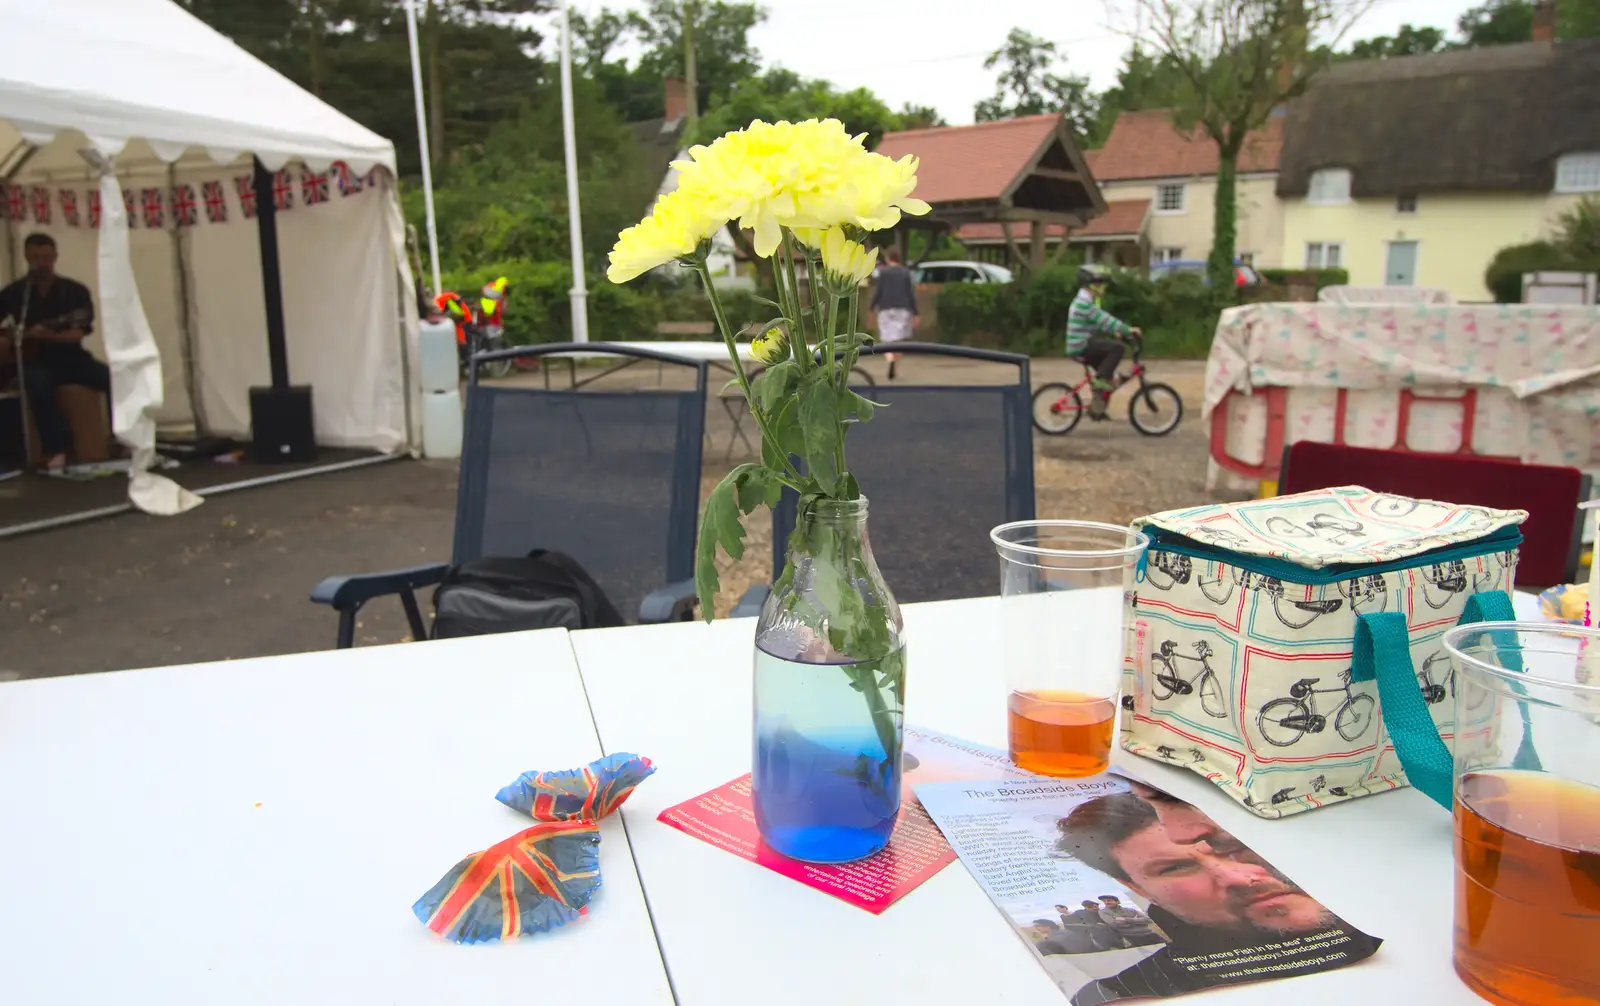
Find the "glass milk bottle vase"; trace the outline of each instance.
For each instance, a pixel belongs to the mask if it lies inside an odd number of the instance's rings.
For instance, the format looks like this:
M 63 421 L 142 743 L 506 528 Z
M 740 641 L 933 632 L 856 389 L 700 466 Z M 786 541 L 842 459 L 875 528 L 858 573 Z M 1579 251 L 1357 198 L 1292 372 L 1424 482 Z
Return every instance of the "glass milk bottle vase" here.
M 764 607 L 755 632 L 752 793 L 757 825 L 768 848 L 791 858 L 818 863 L 840 863 L 864 858 L 885 847 L 893 830 L 901 801 L 905 653 L 901 613 L 875 562 L 866 531 L 867 499 L 802 501 L 783 570 Z

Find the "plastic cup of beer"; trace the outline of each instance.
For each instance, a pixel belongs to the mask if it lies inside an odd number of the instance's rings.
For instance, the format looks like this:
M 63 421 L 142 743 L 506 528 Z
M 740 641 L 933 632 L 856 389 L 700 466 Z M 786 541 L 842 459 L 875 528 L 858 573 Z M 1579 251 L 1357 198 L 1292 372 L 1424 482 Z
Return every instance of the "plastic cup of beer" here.
M 1008 729 L 1010 759 L 1023 769 L 1050 776 L 1089 776 L 1108 769 L 1122 668 L 1124 581 L 1149 539 L 1122 526 L 1088 521 L 1042 520 L 1002 524 L 990 532 L 1000 558 L 1003 653 L 1008 691 Z
M 1501 1005 L 1600 1003 L 1600 631 L 1553 624 L 1500 622 L 1458 626 L 1442 638 L 1453 660 L 1455 705 L 1455 879 L 1454 964 L 1460 978 L 1480 996 Z

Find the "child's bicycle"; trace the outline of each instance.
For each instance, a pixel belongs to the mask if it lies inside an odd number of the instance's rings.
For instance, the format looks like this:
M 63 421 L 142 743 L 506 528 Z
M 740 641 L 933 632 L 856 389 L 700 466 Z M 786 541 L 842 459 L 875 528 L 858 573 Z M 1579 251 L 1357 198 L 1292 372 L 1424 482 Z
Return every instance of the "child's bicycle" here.
M 1142 341 L 1132 341 L 1132 369 L 1116 375 L 1113 392 L 1128 383 L 1137 381 L 1138 386 L 1129 405 L 1129 419 L 1136 431 L 1149 436 L 1160 436 L 1169 433 L 1179 425 L 1183 412 L 1182 401 L 1176 390 L 1165 383 L 1146 381 L 1147 368 L 1141 363 Z M 1082 417 L 1089 413 L 1088 401 L 1092 401 L 1092 369 L 1084 363 L 1084 379 L 1071 388 L 1061 381 L 1043 385 L 1032 396 L 1033 425 L 1043 434 L 1063 435 L 1074 429 Z

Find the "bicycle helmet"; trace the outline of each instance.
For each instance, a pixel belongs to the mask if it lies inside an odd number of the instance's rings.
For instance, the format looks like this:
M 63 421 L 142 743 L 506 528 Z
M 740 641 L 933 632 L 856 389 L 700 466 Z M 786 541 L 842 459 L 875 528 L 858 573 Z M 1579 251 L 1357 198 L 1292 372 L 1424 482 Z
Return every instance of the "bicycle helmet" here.
M 1109 271 L 1100 266 L 1091 264 L 1086 264 L 1079 267 L 1077 274 L 1077 279 L 1080 285 L 1090 285 L 1109 282 L 1110 276 Z

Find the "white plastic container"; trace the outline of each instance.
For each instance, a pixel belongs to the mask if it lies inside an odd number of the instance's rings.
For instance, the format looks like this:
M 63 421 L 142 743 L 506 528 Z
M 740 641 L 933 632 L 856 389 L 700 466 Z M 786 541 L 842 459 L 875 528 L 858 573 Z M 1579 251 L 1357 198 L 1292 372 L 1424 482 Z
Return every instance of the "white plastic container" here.
M 419 327 L 419 376 L 421 389 L 425 394 L 431 392 L 457 392 L 459 387 L 459 372 L 455 324 L 449 320 L 431 321 L 423 320 Z
M 453 388 L 447 391 L 425 393 L 422 397 L 423 454 L 430 458 L 456 458 L 461 455 L 463 439 L 463 417 L 460 393 Z

